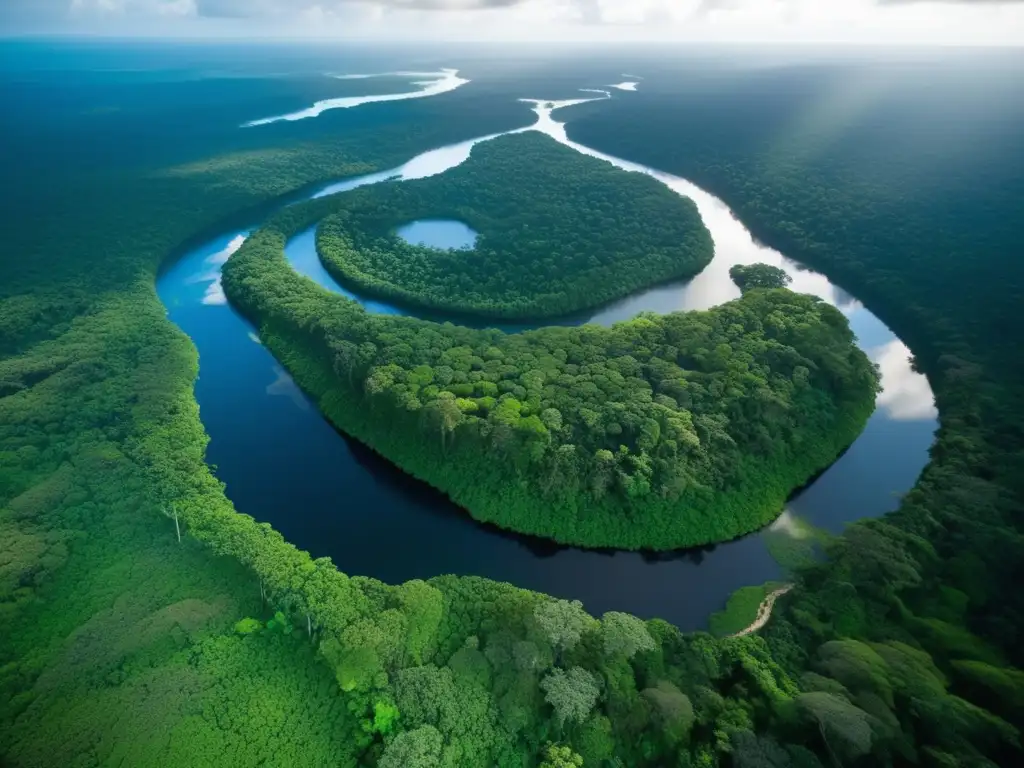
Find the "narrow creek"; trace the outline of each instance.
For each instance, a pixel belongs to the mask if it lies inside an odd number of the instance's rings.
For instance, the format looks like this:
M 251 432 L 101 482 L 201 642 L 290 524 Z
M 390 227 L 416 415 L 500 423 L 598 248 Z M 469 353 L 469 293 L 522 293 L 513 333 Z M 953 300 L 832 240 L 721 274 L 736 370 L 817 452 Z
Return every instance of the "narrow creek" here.
M 621 609 L 646 618 L 661 617 L 687 630 L 700 629 L 737 587 L 781 579 L 782 570 L 770 556 L 762 533 L 711 547 L 672 553 L 600 552 L 566 548 L 478 524 L 441 494 L 411 478 L 331 427 L 257 338 L 251 327 L 227 305 L 220 283 L 220 267 L 241 244 L 249 230 L 230 230 L 190 251 L 162 274 L 156 287 L 170 317 L 197 344 L 201 371 L 194 390 L 210 441 L 207 457 L 237 509 L 274 526 L 290 541 L 315 557 L 330 556 L 342 572 L 372 576 L 391 583 L 443 574 L 478 575 L 582 602 L 592 614 Z M 553 119 L 554 110 L 593 99 L 531 101 L 538 121 L 525 130 L 540 130 L 573 149 L 611 162 L 622 169 L 647 173 L 695 202 L 715 241 L 715 259 L 694 279 L 660 286 L 560 323 L 613 323 L 646 311 L 664 312 L 707 308 L 740 295 L 727 273 L 732 264 L 764 262 L 783 267 L 793 278 L 792 289 L 820 296 L 846 314 L 862 348 L 881 366 L 883 389 L 864 432 L 834 465 L 794 497 L 773 527 L 796 534 L 793 516 L 832 532 L 855 520 L 892 511 L 923 469 L 937 424 L 933 398 L 925 378 L 910 369 L 908 349 L 877 317 L 827 279 L 758 243 L 722 201 L 680 178 L 600 153 L 567 139 L 564 125 Z M 393 178 L 412 179 L 438 174 L 467 160 L 473 145 L 496 137 L 488 136 L 425 152 L 396 169 L 329 184 L 311 196 L 318 197 Z M 285 253 L 295 269 L 321 285 L 359 300 L 371 312 L 406 313 L 401 307 L 362 298 L 337 284 L 323 268 L 315 251 L 313 229 L 289 241 Z M 505 326 L 513 332 L 527 326 Z

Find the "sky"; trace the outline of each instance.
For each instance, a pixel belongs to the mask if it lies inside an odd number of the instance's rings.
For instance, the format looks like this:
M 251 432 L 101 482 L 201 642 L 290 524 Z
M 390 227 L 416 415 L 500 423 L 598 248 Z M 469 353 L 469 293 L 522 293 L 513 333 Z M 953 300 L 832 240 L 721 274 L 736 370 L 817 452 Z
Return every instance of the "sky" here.
M 488 40 L 711 42 L 988 45 L 1024 45 L 1024 0 L 0 0 L 0 35 L 61 33 L 121 36 L 292 37 L 387 40 Z

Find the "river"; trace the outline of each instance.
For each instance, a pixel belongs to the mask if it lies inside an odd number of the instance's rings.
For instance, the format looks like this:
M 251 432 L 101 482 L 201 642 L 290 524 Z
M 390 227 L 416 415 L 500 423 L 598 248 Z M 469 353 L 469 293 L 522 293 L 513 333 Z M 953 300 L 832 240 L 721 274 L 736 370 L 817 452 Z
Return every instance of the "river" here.
M 374 577 L 390 583 L 445 574 L 478 575 L 582 602 L 592 614 L 619 609 L 647 618 L 661 617 L 686 630 L 701 629 L 734 589 L 783 577 L 759 533 L 712 547 L 673 553 L 598 552 L 562 547 L 478 524 L 439 493 L 410 477 L 332 428 L 260 342 L 251 327 L 227 305 L 220 283 L 220 266 L 240 246 L 249 230 L 230 230 L 190 251 L 161 275 L 157 287 L 171 320 L 190 336 L 200 352 L 200 374 L 194 389 L 210 442 L 207 458 L 237 509 L 276 527 L 289 541 L 316 557 L 330 556 L 341 571 Z M 528 130 L 540 130 L 576 150 L 649 175 L 695 201 L 715 243 L 715 259 L 695 278 L 654 288 L 597 310 L 560 321 L 610 324 L 645 310 L 661 312 L 707 308 L 740 295 L 727 273 L 732 264 L 764 262 L 783 267 L 793 278 L 792 289 L 821 296 L 847 315 L 860 345 L 881 368 L 883 391 L 863 433 L 834 465 L 790 501 L 775 528 L 788 531 L 791 515 L 832 532 L 857 519 L 879 516 L 894 509 L 925 466 L 937 423 L 932 395 L 925 378 L 911 370 L 906 347 L 877 317 L 827 279 L 755 241 L 723 202 L 680 178 L 599 153 L 567 139 L 565 127 L 552 118 L 553 111 L 591 98 L 557 102 L 530 100 L 538 119 Z M 495 138 L 488 136 L 423 153 L 397 169 L 326 185 L 316 197 L 396 177 L 411 179 L 434 175 L 465 161 L 475 143 Z M 295 269 L 325 287 L 356 298 L 371 312 L 403 313 L 402 307 L 360 298 L 336 283 L 318 261 L 311 229 L 290 241 L 285 252 Z

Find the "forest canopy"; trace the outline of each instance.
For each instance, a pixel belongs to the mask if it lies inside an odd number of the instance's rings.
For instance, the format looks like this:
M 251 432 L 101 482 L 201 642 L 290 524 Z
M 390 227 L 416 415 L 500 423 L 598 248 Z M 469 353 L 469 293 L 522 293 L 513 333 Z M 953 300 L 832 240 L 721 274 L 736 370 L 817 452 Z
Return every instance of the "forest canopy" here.
M 791 491 L 828 464 L 854 439 L 872 411 L 879 378 L 875 367 L 857 347 L 844 315 L 818 298 L 782 290 L 756 292 L 710 311 L 641 316 L 614 326 L 551 327 L 515 334 L 368 313 L 352 300 L 329 294 L 298 278 L 283 258 L 282 243 L 325 211 L 348 203 L 344 194 L 334 201 L 319 200 L 286 209 L 250 238 L 224 269 L 224 285 L 230 299 L 262 327 L 264 339 L 338 426 L 362 440 L 407 471 L 441 489 L 478 519 L 564 543 L 625 548 L 671 549 L 733 538 L 773 520 Z
M 737 264 L 730 268 L 729 274 L 734 283 L 743 291 L 759 288 L 785 288 L 791 284 L 792 279 L 783 269 L 763 263 L 756 263 L 749 265 Z
M 538 132 L 505 136 L 476 144 L 467 163 L 430 178 L 373 185 L 341 195 L 337 212 L 323 220 L 317 231 L 317 248 L 326 267 L 338 280 L 369 295 L 432 309 L 510 319 L 553 317 L 600 305 L 665 280 L 690 277 L 701 271 L 713 257 L 714 245 L 693 202 L 646 175 L 622 171 L 607 162 L 581 154 Z M 453 218 L 464 222 L 480 234 L 473 248 L 443 250 L 407 243 L 394 233 L 400 225 L 422 218 Z

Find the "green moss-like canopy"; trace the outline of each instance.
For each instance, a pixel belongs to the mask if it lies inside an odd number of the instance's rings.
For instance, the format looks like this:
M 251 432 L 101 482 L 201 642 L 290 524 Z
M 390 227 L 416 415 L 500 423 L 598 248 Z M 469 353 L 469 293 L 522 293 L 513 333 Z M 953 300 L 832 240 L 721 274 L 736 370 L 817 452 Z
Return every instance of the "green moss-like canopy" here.
M 713 258 L 713 243 L 693 202 L 681 197 L 645 174 L 627 172 L 564 146 L 543 134 L 532 132 L 502 137 L 476 145 L 468 162 L 440 175 L 418 180 L 380 184 L 346 193 L 340 210 L 320 224 L 316 246 L 327 269 L 343 283 L 370 295 L 430 309 L 511 319 L 554 317 L 603 304 L 662 281 L 696 275 Z M 465 222 L 480 234 L 474 248 L 444 250 L 409 244 L 394 233 L 402 224 L 421 218 L 453 218 Z
M 834 460 L 862 429 L 872 410 L 878 381 L 876 368 L 858 348 L 843 314 L 819 299 L 785 290 L 751 290 L 740 299 L 708 311 L 644 316 L 613 326 L 550 327 L 517 334 L 369 313 L 352 300 L 322 291 L 292 271 L 282 254 L 285 240 L 349 201 L 343 196 L 288 208 L 250 238 L 224 269 L 224 284 L 230 299 L 260 324 L 262 338 L 338 427 L 363 441 L 402 468 L 442 490 L 479 520 L 566 543 L 601 547 L 671 549 L 730 539 L 766 524 L 777 515 L 790 492 Z

